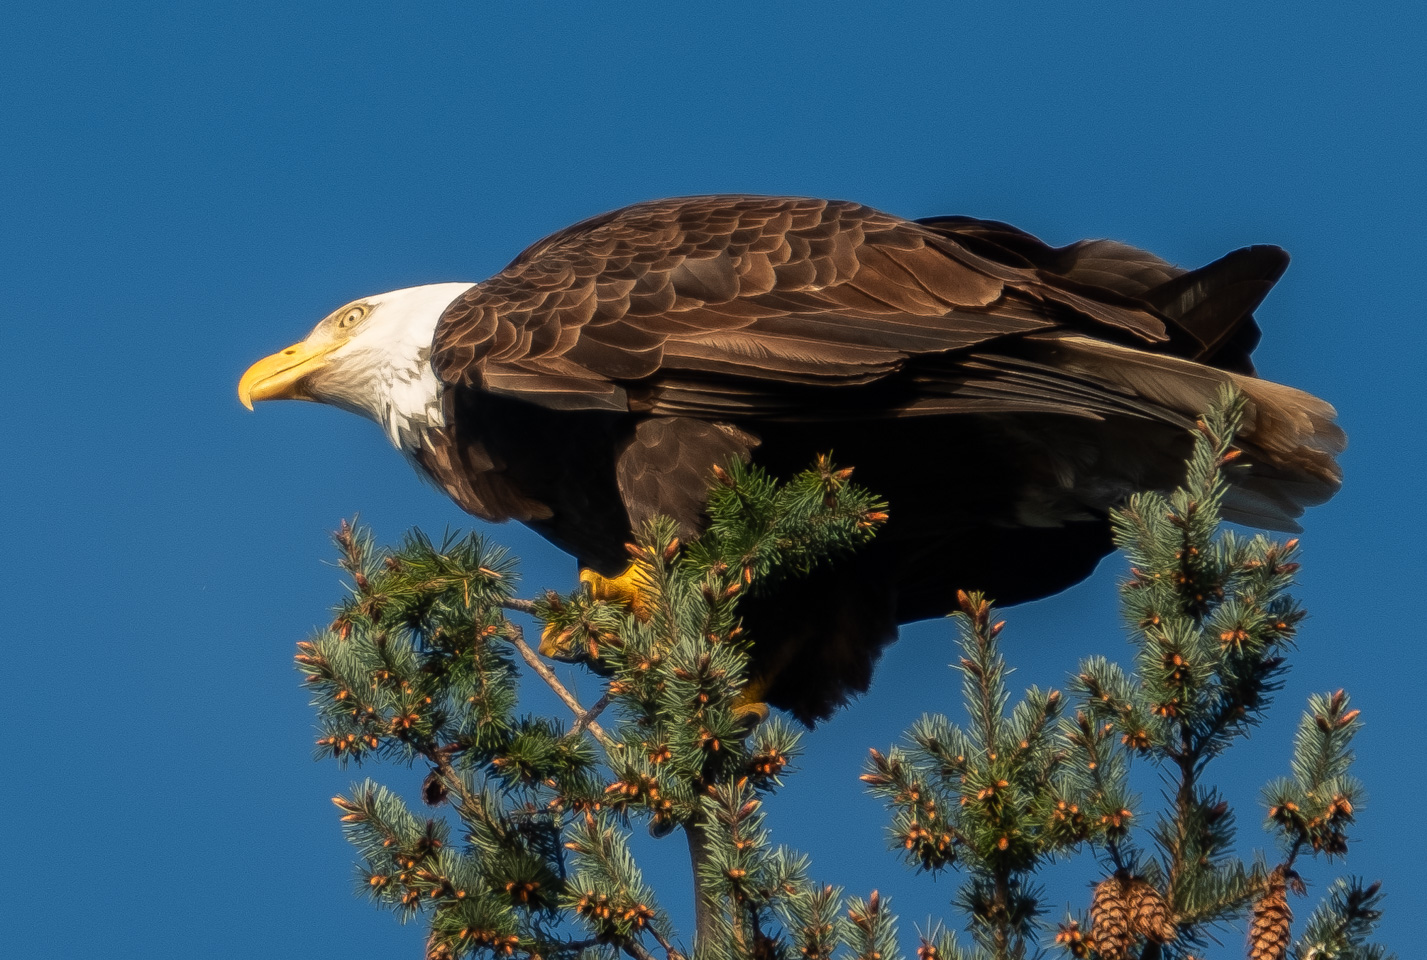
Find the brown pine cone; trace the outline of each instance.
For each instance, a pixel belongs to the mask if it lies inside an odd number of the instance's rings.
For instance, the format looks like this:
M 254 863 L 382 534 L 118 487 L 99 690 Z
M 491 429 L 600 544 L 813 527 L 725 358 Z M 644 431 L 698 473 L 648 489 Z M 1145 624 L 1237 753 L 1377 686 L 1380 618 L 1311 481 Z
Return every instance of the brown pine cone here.
M 1151 941 L 1162 944 L 1174 940 L 1177 935 L 1177 929 L 1167 902 L 1155 887 L 1142 877 L 1132 877 L 1128 882 L 1127 898 L 1129 906 L 1132 931 Z
M 1089 914 L 1094 945 L 1102 960 L 1125 960 L 1132 941 L 1130 921 L 1131 917 L 1126 878 L 1120 871 L 1096 885 Z
M 1291 939 L 1292 912 L 1288 902 L 1285 872 L 1280 866 L 1269 875 L 1266 894 L 1252 907 L 1252 917 L 1249 932 L 1249 960 L 1281 960 L 1286 956 Z

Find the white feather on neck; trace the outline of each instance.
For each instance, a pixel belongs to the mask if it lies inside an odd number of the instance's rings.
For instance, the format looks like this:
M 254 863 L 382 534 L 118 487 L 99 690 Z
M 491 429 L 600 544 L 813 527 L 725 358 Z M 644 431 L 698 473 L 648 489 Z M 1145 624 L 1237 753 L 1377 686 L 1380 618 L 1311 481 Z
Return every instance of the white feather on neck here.
M 427 432 L 443 426 L 442 399 L 443 387 L 431 367 L 430 358 L 433 336 L 441 314 L 458 297 L 474 285 L 469 283 L 441 283 L 397 290 L 360 301 L 370 307 L 370 313 L 353 330 L 347 341 L 331 353 L 331 361 L 320 373 L 316 386 L 323 400 L 374 420 L 397 448 L 409 457 L 424 446 Z

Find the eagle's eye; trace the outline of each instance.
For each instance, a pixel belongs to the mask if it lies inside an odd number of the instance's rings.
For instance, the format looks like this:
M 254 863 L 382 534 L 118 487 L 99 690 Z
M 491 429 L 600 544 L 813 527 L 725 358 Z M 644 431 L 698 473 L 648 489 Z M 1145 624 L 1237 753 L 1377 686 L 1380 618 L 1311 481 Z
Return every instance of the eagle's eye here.
M 368 308 L 363 305 L 355 305 L 346 309 L 343 313 L 337 324 L 339 328 L 344 329 L 351 328 L 365 318 L 368 313 Z

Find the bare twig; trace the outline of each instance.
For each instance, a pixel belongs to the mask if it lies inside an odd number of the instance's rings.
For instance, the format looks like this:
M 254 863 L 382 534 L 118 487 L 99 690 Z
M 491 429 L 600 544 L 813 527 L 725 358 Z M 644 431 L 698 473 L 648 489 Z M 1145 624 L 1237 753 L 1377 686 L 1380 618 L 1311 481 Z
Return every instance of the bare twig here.
M 456 794 L 462 812 L 469 812 L 475 816 L 480 809 L 480 805 L 475 795 L 468 789 L 465 781 L 452 765 L 449 759 L 456 748 L 454 744 L 443 748 L 427 737 L 416 737 L 398 736 L 402 741 L 406 743 L 432 764 L 436 772 L 446 784 L 448 791 Z
M 595 713 L 586 710 L 560 681 L 549 667 L 525 641 L 522 628 L 507 620 L 505 624 L 507 638 L 526 662 L 556 694 L 577 717 L 577 728 L 580 723 L 609 751 L 616 750 L 617 744 L 594 719 Z
M 629 938 L 621 943 L 622 949 L 636 960 L 654 960 L 653 956 L 637 941 Z
M 650 925 L 647 929 L 665 952 L 668 960 L 684 960 L 683 954 L 675 948 L 665 936 L 654 926 Z
M 439 773 L 451 791 L 458 795 L 461 811 L 474 813 L 480 807 L 475 797 L 467 788 L 464 780 L 450 763 L 447 753 L 437 748 L 431 747 L 421 749 L 422 754 L 435 765 Z
M 565 736 L 569 738 L 576 737 L 584 729 L 590 726 L 609 704 L 612 700 L 611 694 L 608 691 L 586 712 L 578 718 L 570 730 Z
M 533 601 L 517 598 L 506 598 L 500 602 L 501 607 L 508 609 L 529 614 L 533 614 L 536 609 L 536 605 Z

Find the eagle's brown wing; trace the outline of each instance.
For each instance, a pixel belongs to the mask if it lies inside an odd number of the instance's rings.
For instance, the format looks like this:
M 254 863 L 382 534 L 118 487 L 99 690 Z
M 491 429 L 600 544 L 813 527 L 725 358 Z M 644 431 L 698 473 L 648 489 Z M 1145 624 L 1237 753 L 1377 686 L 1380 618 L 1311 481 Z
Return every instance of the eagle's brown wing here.
M 1091 419 L 1130 417 L 1185 427 L 1229 376 L 1210 368 L 1252 373 L 1248 354 L 1258 336 L 1251 314 L 1288 262 L 1277 247 L 1249 247 L 1190 273 L 1125 244 L 1091 240 L 1056 249 L 1007 224 L 947 216 L 914 223 L 853 203 L 809 199 L 724 196 L 665 200 L 637 205 L 575 225 L 532 246 L 498 275 L 474 287 L 447 309 L 436 331 L 431 362 L 443 382 L 548 410 L 651 415 L 676 421 L 615 451 L 619 488 L 631 517 L 666 512 L 690 526 L 698 516 L 703 491 L 657 461 L 675 458 L 699 471 L 741 446 L 699 421 L 734 423 L 752 430 L 769 421 L 833 423 L 955 414 L 1053 414 Z M 466 508 L 482 516 L 533 519 L 561 512 L 537 481 L 517 484 L 502 465 L 471 482 L 444 483 Z M 1295 451 L 1332 417 L 1321 402 L 1273 445 Z M 1324 483 L 1315 498 L 1326 498 L 1337 481 L 1330 449 L 1308 465 Z M 1311 498 L 1284 499 L 1258 516 L 1289 522 Z M 1126 486 L 1152 480 L 1142 471 L 1115 479 Z
M 851 203 L 819 200 L 749 197 L 702 197 L 644 203 L 576 225 L 533 246 L 498 275 L 475 287 L 448 309 L 436 333 L 432 363 L 443 381 L 525 399 L 549 408 L 628 410 L 630 384 L 687 373 L 810 385 L 862 385 L 895 371 L 911 356 L 961 350 L 1003 336 L 1047 329 L 1073 318 L 1117 337 L 1147 344 L 1168 339 L 1164 318 L 1143 301 L 1102 289 L 1088 296 L 1083 284 L 1049 281 L 1045 271 L 986 257 L 957 242 L 956 236 Z

